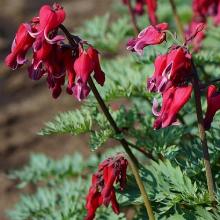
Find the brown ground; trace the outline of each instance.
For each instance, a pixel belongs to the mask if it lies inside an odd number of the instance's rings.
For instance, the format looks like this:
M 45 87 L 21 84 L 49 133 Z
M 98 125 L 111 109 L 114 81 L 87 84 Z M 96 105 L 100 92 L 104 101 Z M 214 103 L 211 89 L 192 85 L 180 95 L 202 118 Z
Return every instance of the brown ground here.
M 25 67 L 20 71 L 12 71 L 6 68 L 2 63 L 5 56 L 8 52 L 15 32 L 20 22 L 28 20 L 37 13 L 40 6 L 45 3 L 53 4 L 53 1 L 33 0 L 0 0 L 1 5 L 0 24 L 0 56 L 1 60 L 0 67 L 0 219 L 5 220 L 4 211 L 12 206 L 18 200 L 20 191 L 16 189 L 14 183 L 7 179 L 6 174 L 9 170 L 18 168 L 25 164 L 31 152 L 43 152 L 55 158 L 58 158 L 65 154 L 77 151 L 82 151 L 85 156 L 89 154 L 84 137 L 59 136 L 57 137 L 45 137 L 37 136 L 36 132 L 43 127 L 44 122 L 51 120 L 57 113 L 72 109 L 79 104 L 70 96 L 63 93 L 58 100 L 52 99 L 46 84 L 43 80 L 39 82 L 29 81 Z M 85 20 L 97 15 L 103 14 L 107 11 L 112 0 L 66 0 L 60 1 L 66 10 L 68 15 L 65 24 L 71 28 L 77 25 L 78 27 Z

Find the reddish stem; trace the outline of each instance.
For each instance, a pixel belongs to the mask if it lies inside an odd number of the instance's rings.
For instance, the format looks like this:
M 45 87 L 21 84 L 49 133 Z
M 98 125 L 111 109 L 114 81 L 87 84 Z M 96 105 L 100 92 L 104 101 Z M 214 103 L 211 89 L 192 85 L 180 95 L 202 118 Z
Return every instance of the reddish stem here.
M 209 154 L 208 147 L 205 130 L 204 123 L 203 115 L 202 111 L 201 98 L 199 82 L 198 74 L 195 66 L 193 62 L 192 62 L 194 78 L 193 76 L 193 86 L 195 97 L 196 110 L 198 125 L 200 139 L 202 144 L 204 161 L 205 168 L 206 174 L 207 183 L 209 195 L 212 202 L 215 201 L 214 188 L 214 183 L 211 169 L 210 158 Z
M 134 31 L 137 36 L 139 34 L 139 30 L 136 19 L 133 9 L 132 10 L 131 0 L 128 0 L 127 3 L 128 9 L 130 16 Z

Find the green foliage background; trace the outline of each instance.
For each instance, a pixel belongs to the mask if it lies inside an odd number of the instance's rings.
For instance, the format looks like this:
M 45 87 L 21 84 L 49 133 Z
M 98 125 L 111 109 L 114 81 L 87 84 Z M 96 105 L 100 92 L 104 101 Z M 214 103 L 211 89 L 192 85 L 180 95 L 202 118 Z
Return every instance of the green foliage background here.
M 176 127 L 171 127 L 157 131 L 152 130 L 152 125 L 154 118 L 151 112 L 153 96 L 146 91 L 146 77 L 153 73 L 153 61 L 157 54 L 166 52 L 168 47 L 172 45 L 172 41 L 169 37 L 166 43 L 160 46 L 146 48 L 143 57 L 139 57 L 126 51 L 125 47 L 127 39 L 133 36 L 133 32 L 129 17 L 126 10 L 117 0 L 113 5 L 115 18 L 112 22 L 113 15 L 109 13 L 101 17 L 97 17 L 85 23 L 83 27 L 79 28 L 75 34 L 79 33 L 82 38 L 87 40 L 99 50 L 102 56 L 102 66 L 106 76 L 106 83 L 104 87 L 97 86 L 103 98 L 109 105 L 112 114 L 118 125 L 124 132 L 125 137 L 136 146 L 143 148 L 154 156 L 154 160 L 146 159 L 142 154 L 135 152 L 141 162 L 142 160 L 141 175 L 153 206 L 157 219 L 163 220 L 167 219 L 172 220 L 207 220 L 220 219 L 220 209 L 219 205 L 220 195 L 219 191 L 220 177 L 219 173 L 220 145 L 219 137 L 220 133 L 218 115 L 216 115 L 212 128 L 207 134 L 209 143 L 213 173 L 215 178 L 217 203 L 214 209 L 209 201 L 202 158 L 202 152 L 197 133 L 195 110 L 193 99 L 187 104 L 181 112 L 181 117 L 186 124 Z M 59 114 L 52 122 L 46 123 L 45 127 L 38 133 L 42 135 L 60 135 L 64 134 L 75 135 L 88 133 L 90 137 L 89 146 L 94 151 L 100 147 L 104 153 L 100 156 L 93 155 L 86 160 L 80 154 L 68 155 L 62 159 L 56 161 L 43 155 L 32 155 L 29 164 L 20 170 L 12 171 L 9 177 L 20 181 L 18 187 L 24 187 L 29 184 L 37 186 L 36 194 L 28 195 L 22 195 L 21 199 L 13 209 L 8 211 L 8 216 L 13 220 L 81 220 L 85 215 L 85 198 L 91 179 L 91 174 L 96 170 L 98 163 L 110 155 L 124 151 L 120 146 L 115 146 L 113 150 L 104 152 L 106 142 L 111 139 L 119 139 L 110 126 L 102 113 L 100 113 L 94 97 L 90 95 L 89 99 L 81 105 L 79 109 Z M 193 55 L 199 70 L 200 79 L 209 80 L 217 78 L 220 72 L 218 67 L 220 63 L 219 45 L 220 35 L 220 28 L 213 27 L 212 22 L 209 21 L 208 33 L 201 52 Z M 133 176 L 129 172 L 127 189 L 123 192 L 118 191 L 117 196 L 122 211 L 130 209 L 134 211 L 134 220 L 148 219 L 143 206 L 143 202 Z M 158 9 L 159 21 L 169 22 L 171 30 L 175 32 L 175 26 L 169 3 L 160 0 Z M 178 10 L 182 20 L 185 24 L 191 20 L 191 0 L 184 1 L 178 0 Z M 99 208 L 96 219 L 107 220 L 126 219 L 123 212 L 117 217 L 109 208 Z M 143 28 L 149 24 L 146 14 L 138 19 L 139 26 Z M 120 106 L 117 110 L 111 108 L 113 102 L 119 103 L 119 99 L 124 100 L 128 104 Z M 206 105 L 204 98 L 203 108 L 205 111 Z

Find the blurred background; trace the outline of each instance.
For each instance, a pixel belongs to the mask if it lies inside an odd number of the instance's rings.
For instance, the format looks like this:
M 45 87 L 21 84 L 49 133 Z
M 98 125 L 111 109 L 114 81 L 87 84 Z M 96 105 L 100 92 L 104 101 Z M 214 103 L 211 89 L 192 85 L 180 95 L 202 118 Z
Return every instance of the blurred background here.
M 55 158 L 59 158 L 66 154 L 72 154 L 73 152 L 80 151 L 86 156 L 89 154 L 85 136 L 59 136 L 43 137 L 36 134 L 43 126 L 45 122 L 52 120 L 57 113 L 73 109 L 78 105 L 74 98 L 68 95 L 63 92 L 60 97 L 56 100 L 52 98 L 44 79 L 37 82 L 31 81 L 28 77 L 27 71 L 25 66 L 18 71 L 13 71 L 4 66 L 4 58 L 10 52 L 10 48 L 16 31 L 20 23 L 30 20 L 33 16 L 37 15 L 39 8 L 44 4 L 53 4 L 55 1 L 31 0 L 0 0 L 1 7 L 0 20 L 0 114 L 0 220 L 7 220 L 4 214 L 5 210 L 12 207 L 18 201 L 20 190 L 16 189 L 15 183 L 11 181 L 7 178 L 8 171 L 18 168 L 25 164 L 32 152 L 42 152 Z M 66 0 L 62 1 L 56 1 L 64 7 L 68 17 L 64 23 L 72 32 L 74 27 L 78 27 L 86 20 L 88 20 L 96 15 L 103 15 L 109 10 L 112 0 Z M 30 186 L 29 191 L 33 190 Z

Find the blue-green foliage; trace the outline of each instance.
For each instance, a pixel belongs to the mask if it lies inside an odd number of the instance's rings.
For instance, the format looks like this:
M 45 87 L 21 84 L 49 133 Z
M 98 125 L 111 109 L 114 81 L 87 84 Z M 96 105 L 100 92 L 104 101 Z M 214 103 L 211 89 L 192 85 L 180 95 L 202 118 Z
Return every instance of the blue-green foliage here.
M 164 45 L 147 47 L 142 57 L 126 52 L 126 40 L 134 35 L 126 9 L 117 1 L 115 8 L 119 16 L 112 22 L 114 15 L 108 14 L 92 19 L 79 29 L 80 36 L 99 49 L 102 57 L 101 63 L 106 76 L 106 82 L 104 87 L 97 86 L 119 128 L 123 131 L 123 135 L 131 144 L 144 150 L 150 154 L 153 160 L 146 159 L 142 154 L 133 150 L 138 158 L 142 163 L 141 176 L 150 197 L 156 217 L 160 220 L 215 220 L 220 219 L 219 212 L 220 193 L 218 187 L 220 183 L 220 163 L 219 120 L 215 120 L 211 129 L 207 134 L 212 167 L 217 189 L 216 197 L 217 205 L 212 209 L 207 191 L 201 144 L 198 138 L 196 125 L 194 104 L 192 98 L 181 111 L 179 116 L 185 123 L 179 127 L 174 126 L 156 131 L 152 127 L 154 119 L 151 110 L 153 95 L 146 92 L 146 78 L 152 75 L 154 68 L 153 62 L 156 56 L 166 52 L 173 42 L 169 35 Z M 19 187 L 24 187 L 30 183 L 38 188 L 35 194 L 22 196 L 19 203 L 8 214 L 11 220 L 73 220 L 81 220 L 85 215 L 85 199 L 91 179 L 91 173 L 96 170 L 99 162 L 105 158 L 104 153 L 100 156 L 93 156 L 86 160 L 79 153 L 56 161 L 43 155 L 32 155 L 29 164 L 20 170 L 11 172 L 10 177 L 19 180 Z M 88 144 L 93 151 L 100 147 L 104 150 L 105 143 L 113 139 L 117 140 L 121 138 L 113 130 L 101 112 L 94 98 L 91 93 L 89 99 L 78 109 L 60 114 L 51 122 L 47 123 L 39 133 L 43 135 L 60 135 L 67 134 L 72 135 L 89 134 L 90 139 Z M 218 67 L 220 63 L 219 47 L 220 29 L 215 27 L 209 22 L 209 31 L 204 42 L 204 46 L 201 52 L 193 55 L 193 59 L 198 67 L 200 78 L 207 81 L 217 78 L 220 71 Z M 146 212 L 143 206 L 143 202 L 133 176 L 129 173 L 126 190 L 123 192 L 117 191 L 118 200 L 123 210 L 128 210 L 132 205 L 135 220 L 147 220 Z M 170 7 L 164 0 L 158 2 L 159 20 L 169 22 L 171 31 L 175 32 L 175 25 Z M 191 1 L 184 1 L 178 0 L 178 11 L 185 24 L 191 20 Z M 108 208 L 99 208 L 96 219 L 104 220 L 125 219 L 124 214 L 117 216 Z M 147 16 L 138 18 L 138 25 L 142 28 L 148 25 Z M 203 99 L 203 110 L 205 111 L 206 105 Z M 119 147 L 116 151 L 124 151 Z M 114 149 L 108 154 L 113 155 Z

